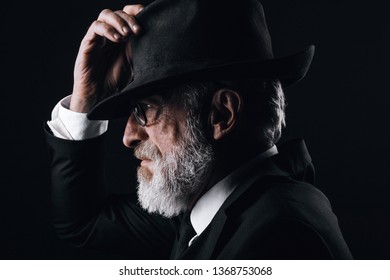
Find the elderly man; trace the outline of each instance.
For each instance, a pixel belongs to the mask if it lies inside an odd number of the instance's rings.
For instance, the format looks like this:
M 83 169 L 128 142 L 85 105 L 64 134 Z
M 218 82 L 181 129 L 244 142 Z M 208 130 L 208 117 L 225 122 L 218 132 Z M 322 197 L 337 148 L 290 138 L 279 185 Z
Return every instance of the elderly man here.
M 75 65 L 73 93 L 56 106 L 47 127 L 47 140 L 51 151 L 53 222 L 59 236 L 78 246 L 119 252 L 128 258 L 153 259 L 167 258 L 184 259 L 349 259 L 351 255 L 340 231 L 337 220 L 326 197 L 313 184 L 314 170 L 303 140 L 296 140 L 277 147 L 285 121 L 285 102 L 283 89 L 304 77 L 312 59 L 314 47 L 310 46 L 302 51 L 286 57 L 274 58 L 263 9 L 258 0 L 248 0 L 237 2 L 222 0 L 158 0 L 144 8 L 140 5 L 127 6 L 121 11 L 104 10 L 90 27 L 81 44 Z M 105 194 L 103 182 L 102 144 L 108 121 L 116 118 L 127 118 L 123 139 L 124 146 L 134 149 L 134 154 L 140 161 L 137 175 L 139 184 L 137 190 L 138 200 L 128 196 L 114 196 Z

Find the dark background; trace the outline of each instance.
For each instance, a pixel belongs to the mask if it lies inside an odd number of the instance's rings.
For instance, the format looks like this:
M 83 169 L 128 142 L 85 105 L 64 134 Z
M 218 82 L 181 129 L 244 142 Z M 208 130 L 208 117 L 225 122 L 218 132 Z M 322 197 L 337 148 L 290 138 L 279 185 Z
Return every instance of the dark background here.
M 389 117 L 388 58 L 390 29 L 386 0 L 379 4 L 373 1 L 277 0 L 263 0 L 276 56 L 288 55 L 310 44 L 316 44 L 316 54 L 310 71 L 304 80 L 286 91 L 288 96 L 287 125 L 282 141 L 300 136 L 305 139 L 317 170 L 317 186 L 328 196 L 339 219 L 341 229 L 355 259 L 390 259 L 390 207 L 388 201 L 390 163 L 388 123 Z M 2 3 L 0 10 L 0 28 L 1 134 L 0 239 L 0 259 L 65 259 L 108 258 L 112 256 L 72 248 L 57 239 L 48 221 L 50 216 L 48 201 L 49 187 L 48 159 L 42 128 L 45 121 L 49 118 L 52 107 L 64 96 L 71 92 L 73 65 L 80 41 L 89 25 L 103 8 L 120 9 L 129 1 L 112 1 L 70 0 L 65 2 L 15 1 Z M 108 174 L 111 180 L 110 187 L 115 192 L 124 192 L 134 181 L 131 153 L 121 146 L 122 121 L 111 123 L 107 158 L 112 161 Z

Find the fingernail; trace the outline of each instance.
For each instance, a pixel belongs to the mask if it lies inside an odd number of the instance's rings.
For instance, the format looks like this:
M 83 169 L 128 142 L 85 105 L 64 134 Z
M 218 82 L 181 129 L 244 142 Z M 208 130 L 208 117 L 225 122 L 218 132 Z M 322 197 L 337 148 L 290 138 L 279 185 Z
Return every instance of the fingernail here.
M 121 36 L 119 34 L 115 33 L 113 35 L 115 39 L 118 39 L 116 40 L 120 39 Z
M 127 34 L 128 32 L 129 34 L 130 30 L 129 28 L 125 26 L 125 27 L 122 28 L 123 32 Z
M 144 8 L 145 7 L 140 7 L 138 11 L 139 12 L 141 12 Z
M 132 25 L 133 32 L 137 34 L 140 30 L 141 29 L 140 26 L 136 25 Z

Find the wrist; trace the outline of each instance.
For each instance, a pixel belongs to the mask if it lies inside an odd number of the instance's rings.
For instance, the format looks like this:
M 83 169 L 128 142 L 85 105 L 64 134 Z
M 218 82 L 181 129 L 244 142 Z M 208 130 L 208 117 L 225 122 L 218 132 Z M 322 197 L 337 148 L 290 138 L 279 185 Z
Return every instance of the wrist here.
M 89 90 L 83 89 L 77 88 L 79 87 L 74 87 L 70 102 L 69 108 L 72 112 L 73 111 L 81 113 L 85 113 L 89 112 L 89 111 L 95 103 L 96 101 L 96 95 L 94 94 L 90 94 L 94 92 L 94 90 L 90 89 Z

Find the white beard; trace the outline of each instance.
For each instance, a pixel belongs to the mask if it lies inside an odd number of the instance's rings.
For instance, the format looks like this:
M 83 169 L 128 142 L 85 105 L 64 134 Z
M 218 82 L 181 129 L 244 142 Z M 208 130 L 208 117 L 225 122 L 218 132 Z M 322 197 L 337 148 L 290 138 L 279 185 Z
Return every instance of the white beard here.
M 144 142 L 135 148 L 135 155 L 139 158 L 148 158 L 152 160 L 153 165 L 151 170 L 144 166 L 138 168 L 138 199 L 141 207 L 151 213 L 156 213 L 168 218 L 178 215 L 187 209 L 189 205 L 192 201 L 202 190 L 206 174 L 214 159 L 214 154 L 211 144 L 207 143 L 204 138 L 194 126 L 190 126 L 185 136 L 172 146 L 170 151 L 162 155 L 156 146 L 149 141 Z

